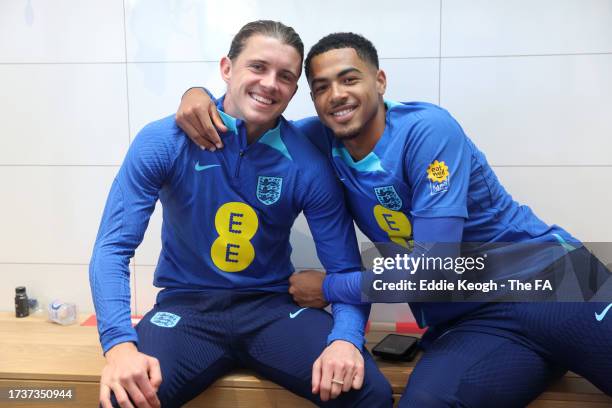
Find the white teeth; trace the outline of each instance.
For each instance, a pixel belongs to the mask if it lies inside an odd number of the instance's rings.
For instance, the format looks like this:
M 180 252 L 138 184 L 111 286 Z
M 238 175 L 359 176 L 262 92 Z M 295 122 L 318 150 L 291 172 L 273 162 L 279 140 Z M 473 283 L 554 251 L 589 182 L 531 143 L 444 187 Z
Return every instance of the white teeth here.
M 341 111 L 335 112 L 331 115 L 333 115 L 337 117 L 343 116 L 348 114 L 354 110 L 356 108 L 350 108 Z
M 256 94 L 252 93 L 249 95 L 255 100 L 261 103 L 268 104 L 266 105 L 270 105 L 274 102 L 272 100 Z

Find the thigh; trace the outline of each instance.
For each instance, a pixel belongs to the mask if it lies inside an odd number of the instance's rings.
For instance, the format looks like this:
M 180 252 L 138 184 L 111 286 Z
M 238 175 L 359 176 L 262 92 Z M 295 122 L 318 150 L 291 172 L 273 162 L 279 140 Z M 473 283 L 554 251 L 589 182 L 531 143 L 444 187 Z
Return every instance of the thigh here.
M 389 383 L 379 370 L 369 353 L 365 352 L 365 380 L 361 390 L 344 393 L 335 400 L 324 404 L 317 396 L 312 394 L 311 376 L 313 363 L 327 346 L 327 338 L 332 328 L 333 320 L 330 314 L 321 309 L 301 308 L 293 302 L 290 296 L 283 294 L 268 297 L 264 302 L 251 303 L 248 310 L 241 314 L 243 323 L 241 332 L 244 354 L 242 359 L 245 365 L 278 384 L 320 406 L 381 407 L 386 406 L 390 407 L 392 403 L 391 389 Z M 260 323 L 254 324 L 254 319 Z
M 608 303 L 590 302 L 580 303 L 536 303 L 520 305 L 517 312 L 525 334 L 549 354 L 551 359 L 564 365 L 569 369 L 586 378 L 608 395 L 612 395 L 612 333 L 612 305 Z
M 163 407 L 179 406 L 199 395 L 208 386 L 235 366 L 235 360 L 230 352 L 222 315 L 213 312 L 207 313 L 199 308 L 183 305 L 160 305 L 146 314 L 136 328 L 139 338 L 138 350 L 143 353 L 156 357 L 160 363 L 162 374 L 162 383 L 158 392 Z
M 421 358 L 410 377 L 408 384 L 400 402 L 400 407 L 510 407 L 523 407 L 545 390 L 550 381 L 562 375 L 564 371 L 550 363 L 533 350 L 508 338 L 486 333 L 471 331 L 451 330 L 434 341 Z

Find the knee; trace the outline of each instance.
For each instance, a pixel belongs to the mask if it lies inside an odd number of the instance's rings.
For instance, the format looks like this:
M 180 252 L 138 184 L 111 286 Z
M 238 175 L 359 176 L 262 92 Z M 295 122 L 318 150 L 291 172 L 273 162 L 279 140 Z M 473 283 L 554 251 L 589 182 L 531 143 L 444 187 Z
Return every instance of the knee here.
M 402 408 L 416 408 L 429 407 L 434 408 L 455 407 L 466 406 L 460 404 L 457 398 L 456 392 L 456 388 L 451 381 L 446 381 L 438 376 L 423 375 L 413 372 L 401 397 L 398 406 Z
M 172 402 L 176 399 L 165 395 L 162 388 L 158 393 L 158 397 L 161 403 L 162 407 L 166 408 L 167 407 L 171 408 L 177 405 Z M 118 402 L 113 392 L 111 392 L 111 404 L 113 408 L 119 408 L 122 406 Z M 130 397 L 129 401 L 132 406 L 137 406 Z M 99 408 L 102 408 L 102 405 L 100 404 Z
M 454 407 L 459 406 L 452 402 L 452 398 L 447 397 L 441 393 L 434 392 L 430 390 L 413 387 L 415 388 L 406 389 L 399 402 L 398 408 L 417 408 L 428 407 L 435 408 Z
M 392 407 L 393 403 L 392 390 L 390 383 L 380 371 L 376 370 L 376 371 L 366 376 L 361 392 L 360 402 L 359 406 L 368 407 Z
M 161 385 L 157 393 L 160 403 L 163 408 L 170 408 L 179 407 L 185 402 L 179 402 L 179 400 L 183 401 L 182 400 L 181 396 L 175 391 L 170 390 L 169 384 L 169 380 L 161 383 Z
M 605 394 L 611 397 L 612 397 L 612 383 L 608 380 L 605 379 L 605 374 L 603 378 L 604 379 L 596 378 L 592 378 L 588 376 L 583 376 L 588 380 Z

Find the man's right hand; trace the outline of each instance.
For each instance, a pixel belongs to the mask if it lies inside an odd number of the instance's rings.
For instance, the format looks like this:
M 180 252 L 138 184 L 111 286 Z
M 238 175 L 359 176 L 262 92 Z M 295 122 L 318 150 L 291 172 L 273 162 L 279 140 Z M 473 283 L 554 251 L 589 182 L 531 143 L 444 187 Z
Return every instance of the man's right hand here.
M 139 408 L 157 408 L 161 406 L 157 396 L 157 392 L 162 381 L 160 365 L 157 359 L 139 352 L 133 342 L 119 343 L 106 352 L 107 363 L 102 372 L 100 383 L 100 402 L 103 408 L 112 408 L 110 396 L 112 390 L 117 401 L 122 408 L 130 408 L 134 407 L 130 400 Z
M 202 148 L 212 151 L 223 147 L 222 141 L 217 131 L 217 129 L 225 133 L 228 129 L 224 124 L 217 110 L 216 106 L 206 92 L 201 88 L 195 87 L 186 91 L 181 100 L 176 116 L 176 121 L 179 127 L 188 135 L 191 140 Z

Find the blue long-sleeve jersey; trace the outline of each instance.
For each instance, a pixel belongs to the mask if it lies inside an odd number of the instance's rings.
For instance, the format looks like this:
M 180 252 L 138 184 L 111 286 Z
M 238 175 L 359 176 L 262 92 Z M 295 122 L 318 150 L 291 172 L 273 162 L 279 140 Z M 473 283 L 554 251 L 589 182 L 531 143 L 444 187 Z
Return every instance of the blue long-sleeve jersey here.
M 363 159 L 355 162 L 340 140 L 315 117 L 294 122 L 320 150 L 326 153 L 344 186 L 349 208 L 358 226 L 372 242 L 391 242 L 408 247 L 410 240 L 448 242 L 448 237 L 427 235 L 426 240 L 413 234 L 414 219 L 463 217 L 462 230 L 457 236 L 465 242 L 478 243 L 533 243 L 535 249 L 525 252 L 525 246 L 510 245 L 498 248 L 508 257 L 516 250 L 515 262 L 503 266 L 505 275 L 526 278 L 538 272 L 565 253 L 563 246 L 538 246 L 537 243 L 577 243 L 576 239 L 559 226 L 546 224 L 537 217 L 528 206 L 518 204 L 503 187 L 483 154 L 464 133 L 460 126 L 447 111 L 435 105 L 417 102 L 404 104 L 386 101 L 386 128 L 372 151 Z M 437 324 L 449 320 L 477 307 L 477 303 L 432 303 L 411 303 L 414 315 L 421 326 Z M 358 282 L 342 275 L 336 282 L 346 281 L 347 292 L 357 293 Z M 343 289 L 335 287 L 336 293 Z
M 138 340 L 130 319 L 129 260 L 142 239 L 158 198 L 163 206 L 162 247 L 154 278 L 154 285 L 164 289 L 157 299 L 179 291 L 211 291 L 224 290 L 285 292 L 288 287 L 288 278 L 294 271 L 291 261 L 290 229 L 299 213 L 304 212 L 315 241 L 319 259 L 329 273 L 358 271 L 361 265 L 352 221 L 345 208 L 343 193 L 327 160 L 293 125 L 281 117 L 277 125 L 251 144 L 247 144 L 245 123 L 222 112 L 228 132 L 223 135 L 226 148 L 214 152 L 204 151 L 189 140 L 171 116 L 148 125 L 136 136 L 111 187 L 90 263 L 90 283 L 97 315 L 99 335 L 104 352 L 119 343 Z M 335 326 L 327 341 L 345 339 L 362 348 L 363 332 L 369 308 L 334 303 Z M 222 111 L 223 98 L 218 101 L 218 108 Z

